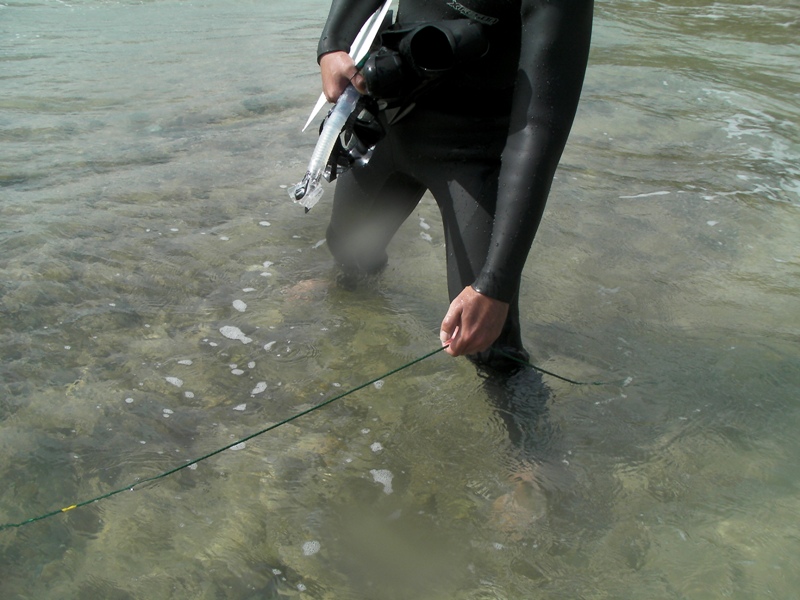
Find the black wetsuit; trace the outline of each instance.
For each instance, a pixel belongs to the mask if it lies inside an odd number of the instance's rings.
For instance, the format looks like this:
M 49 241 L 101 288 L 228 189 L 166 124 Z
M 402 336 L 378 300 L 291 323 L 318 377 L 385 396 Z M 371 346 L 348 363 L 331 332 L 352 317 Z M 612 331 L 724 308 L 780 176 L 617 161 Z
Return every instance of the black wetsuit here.
M 418 100 L 414 111 L 389 127 L 387 137 L 379 142 L 368 165 L 349 170 L 338 179 L 328 236 L 329 248 L 343 267 L 368 271 L 379 269 L 386 261 L 386 246 L 403 221 L 410 215 L 427 188 L 435 197 L 443 218 L 447 251 L 448 290 L 452 301 L 466 286 L 511 305 L 507 322 L 494 347 L 524 354 L 520 333 L 517 298 L 522 270 L 540 221 L 552 181 L 577 108 L 589 51 L 593 0 L 400 0 L 395 27 L 444 20 L 469 18 L 483 24 L 489 44 L 488 52 L 482 57 L 449 73 Z M 382 0 L 334 0 L 319 45 L 319 55 L 334 51 L 347 51 L 363 23 L 382 4 Z M 494 353 L 489 352 L 477 360 L 487 362 Z

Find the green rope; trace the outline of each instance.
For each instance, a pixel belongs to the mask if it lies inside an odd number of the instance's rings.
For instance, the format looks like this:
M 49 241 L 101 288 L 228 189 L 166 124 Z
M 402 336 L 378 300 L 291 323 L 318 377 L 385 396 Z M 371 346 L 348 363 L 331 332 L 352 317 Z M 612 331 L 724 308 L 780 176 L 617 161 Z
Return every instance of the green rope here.
M 340 394 L 293 415 L 283 420 L 202 456 L 196 458 L 179 466 L 151 477 L 139 480 L 129 485 L 109 492 L 91 499 L 80 502 L 16 523 L 9 523 L 0 525 L 0 531 L 12 528 L 17 528 L 55 516 L 111 497 L 126 491 L 132 491 L 136 488 L 148 483 L 164 478 L 223 452 L 237 445 L 252 439 L 319 409 L 379 381 L 410 367 L 444 350 L 448 346 L 442 346 L 384 374 L 368 381 Z M 510 359 L 541 372 L 575 385 L 607 385 L 603 382 L 580 382 L 563 377 L 505 353 L 500 352 Z
M 207 454 L 194 459 L 177 467 L 154 476 L 139 480 L 129 485 L 109 492 L 100 496 L 87 500 L 16 523 L 9 523 L 0 525 L 0 531 L 12 528 L 16 528 L 46 519 L 82 507 L 127 491 L 132 491 L 136 488 L 148 483 L 164 478 L 223 452 L 239 444 L 243 443 L 321 408 L 422 361 L 444 350 L 446 345 L 413 360 L 382 375 L 289 417 L 281 421 Z
M 537 371 L 553 377 L 571 384 L 584 386 L 587 385 L 597 386 L 604 385 L 609 385 L 617 382 L 607 382 L 597 381 L 589 382 L 577 381 L 557 374 L 537 366 L 527 361 L 521 359 L 499 349 L 498 353 L 520 364 L 521 365 L 529 367 Z

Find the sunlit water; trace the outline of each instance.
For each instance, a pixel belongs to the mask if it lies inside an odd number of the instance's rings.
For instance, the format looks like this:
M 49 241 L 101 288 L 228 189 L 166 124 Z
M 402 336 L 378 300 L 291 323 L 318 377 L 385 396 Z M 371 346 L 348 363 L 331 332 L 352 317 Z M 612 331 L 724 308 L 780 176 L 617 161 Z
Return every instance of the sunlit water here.
M 593 52 L 580 111 L 523 282 L 524 333 L 535 363 L 560 375 L 605 386 L 579 386 L 544 375 L 550 393 L 532 447 L 539 492 L 525 521 L 502 512 L 516 453 L 490 400 L 493 392 L 466 362 L 440 353 L 317 411 L 159 481 L 24 527 L 0 530 L 0 598 L 21 598 L 465 598 L 793 598 L 800 586 L 795 558 L 800 554 L 800 407 L 800 97 L 800 7 L 780 0 L 764 3 L 636 2 L 598 2 Z M 323 239 L 331 190 L 308 215 L 289 201 L 284 187 L 301 178 L 316 136 L 298 132 L 319 92 L 314 47 L 328 4 L 325 0 L 155 2 L 23 0 L 0 3 L 0 521 L 14 523 L 156 476 L 372 379 L 436 348 L 445 299 L 442 235 L 433 202 L 427 199 L 397 236 L 388 270 L 374 285 L 353 292 L 336 285 Z

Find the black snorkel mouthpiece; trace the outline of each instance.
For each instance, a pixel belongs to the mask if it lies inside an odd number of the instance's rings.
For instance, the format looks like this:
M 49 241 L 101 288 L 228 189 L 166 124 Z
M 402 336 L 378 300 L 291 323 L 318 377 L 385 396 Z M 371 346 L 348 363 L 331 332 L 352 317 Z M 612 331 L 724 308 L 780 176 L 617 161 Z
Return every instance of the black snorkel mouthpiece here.
M 306 194 L 310 178 L 308 172 L 304 177 L 300 184 L 297 185 L 293 191 L 295 201 L 299 201 L 302 200 Z

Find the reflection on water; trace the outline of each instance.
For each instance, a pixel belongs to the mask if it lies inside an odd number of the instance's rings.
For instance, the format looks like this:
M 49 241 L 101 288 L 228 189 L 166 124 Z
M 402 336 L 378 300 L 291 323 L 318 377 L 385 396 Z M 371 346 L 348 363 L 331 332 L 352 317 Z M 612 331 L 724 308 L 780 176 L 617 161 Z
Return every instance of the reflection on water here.
M 798 210 L 800 206 L 797 10 L 782 3 L 600 2 L 585 96 L 523 284 L 524 334 L 536 363 L 552 371 L 606 386 L 575 386 L 547 376 L 501 390 L 464 362 L 439 354 L 327 407 L 166 478 L 29 526 L 0 532 L 0 595 L 4 598 L 372 598 L 791 597 L 797 588 L 798 482 Z M 238 440 L 433 350 L 445 302 L 443 241 L 434 204 L 426 200 L 398 235 L 387 272 L 365 288 L 350 292 L 336 284 L 323 240 L 329 197 L 307 215 L 287 201 L 284 186 L 301 176 L 315 139 L 298 131 L 316 97 L 315 41 L 327 7 L 315 2 L 41 2 L 0 2 L 0 56 L 4 92 L 0 108 L 0 523 L 17 522 L 151 477 Z M 505 401 L 530 407 L 527 419 L 509 421 Z M 522 496 L 509 473 L 528 478 Z

